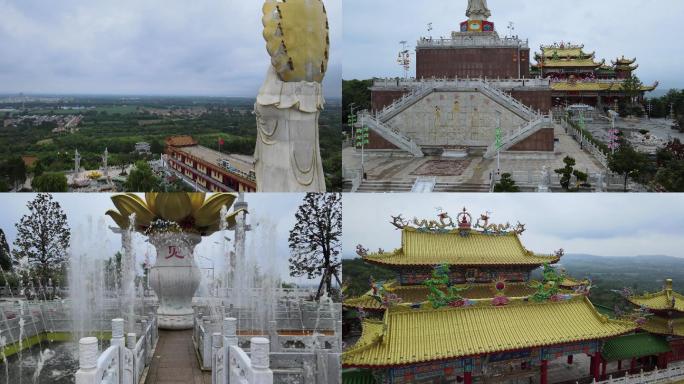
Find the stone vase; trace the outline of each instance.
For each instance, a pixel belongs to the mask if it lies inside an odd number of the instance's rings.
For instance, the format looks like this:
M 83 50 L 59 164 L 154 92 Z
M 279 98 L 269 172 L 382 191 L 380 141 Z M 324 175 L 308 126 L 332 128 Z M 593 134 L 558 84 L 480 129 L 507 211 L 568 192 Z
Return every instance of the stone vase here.
M 156 262 L 150 271 L 149 281 L 159 300 L 159 307 L 157 311 L 159 329 L 178 330 L 192 329 L 194 312 L 192 306 L 192 299 L 200 284 L 201 274 L 193 255 L 195 246 L 201 241 L 201 235 L 189 233 L 161 233 L 149 235 L 149 241 L 156 247 L 157 257 Z

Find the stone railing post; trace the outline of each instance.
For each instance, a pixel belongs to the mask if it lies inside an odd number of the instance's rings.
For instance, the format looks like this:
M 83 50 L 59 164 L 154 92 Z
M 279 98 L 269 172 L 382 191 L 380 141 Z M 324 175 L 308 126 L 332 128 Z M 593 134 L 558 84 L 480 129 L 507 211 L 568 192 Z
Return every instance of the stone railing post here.
M 273 384 L 273 373 L 270 369 L 270 353 L 269 340 L 261 337 L 255 337 L 251 339 L 251 345 L 250 349 L 251 353 L 250 360 L 251 358 L 251 367 L 253 371 L 253 382 L 249 384 Z
M 97 376 L 96 378 L 97 370 L 98 346 L 98 341 L 96 337 L 86 337 L 79 340 L 79 370 L 75 373 L 76 384 L 97 384 Z
M 201 329 L 203 342 L 201 347 L 202 349 L 202 361 L 201 363 L 203 368 L 207 368 L 211 367 L 211 352 L 212 344 L 210 328 L 211 327 L 211 323 L 210 319 L 203 319 L 203 325 Z
M 199 342 L 199 326 L 202 322 L 202 312 L 198 312 L 196 317 L 193 319 L 194 323 L 193 331 L 193 335 L 196 342 Z
M 217 383 L 220 384 L 229 384 L 230 380 L 230 346 L 238 346 L 237 327 L 237 318 L 224 318 L 223 327 L 223 341 L 224 351 L 223 349 L 224 356 L 223 360 L 225 376 L 224 374 L 224 383 Z
M 137 357 L 135 351 L 137 337 L 136 333 L 128 333 L 126 337 L 126 347 L 130 350 L 132 354 L 133 372 L 133 377 L 134 383 L 138 378 L 138 371 L 140 368 L 137 363 Z
M 211 359 L 212 377 L 212 381 L 211 379 L 212 384 L 219 384 L 219 378 L 218 374 L 219 370 L 216 365 L 217 361 L 217 357 L 220 352 L 222 341 L 222 337 L 221 333 L 212 333 L 212 348 Z M 225 369 L 225 364 L 222 363 L 223 367 Z M 221 371 L 225 374 L 226 370 Z
M 142 329 L 141 333 L 145 339 L 144 346 L 144 350 L 145 362 L 148 363 L 151 359 L 151 348 L 150 337 L 151 337 L 150 333 L 148 333 L 147 327 L 148 323 L 146 319 L 142 319 L 141 322 Z
M 280 347 L 277 329 L 277 321 L 273 320 L 269 322 L 269 336 L 271 344 L 271 349 L 275 352 L 276 352 L 280 351 Z
M 341 352 L 342 350 L 342 340 L 343 336 L 342 327 L 342 320 L 337 320 L 335 323 L 335 330 L 334 330 L 336 338 L 336 350 Z
M 118 346 L 119 366 L 119 378 L 123 378 L 124 370 L 124 350 L 125 346 L 124 325 L 124 320 L 121 318 L 117 318 L 111 320 L 112 336 L 110 346 Z

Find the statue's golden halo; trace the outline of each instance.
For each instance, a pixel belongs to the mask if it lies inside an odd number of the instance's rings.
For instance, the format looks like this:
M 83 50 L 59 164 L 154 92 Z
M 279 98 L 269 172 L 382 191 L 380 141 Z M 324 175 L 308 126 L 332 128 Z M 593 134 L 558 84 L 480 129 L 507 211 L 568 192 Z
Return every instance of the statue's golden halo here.
M 286 1 L 266 0 L 263 9 L 262 22 L 264 26 L 263 35 L 267 45 L 267 50 L 271 58 L 271 62 L 281 80 L 287 82 L 307 81 L 312 82 L 322 82 L 326 71 L 329 55 L 329 28 L 325 6 L 321 0 L 290 0 Z

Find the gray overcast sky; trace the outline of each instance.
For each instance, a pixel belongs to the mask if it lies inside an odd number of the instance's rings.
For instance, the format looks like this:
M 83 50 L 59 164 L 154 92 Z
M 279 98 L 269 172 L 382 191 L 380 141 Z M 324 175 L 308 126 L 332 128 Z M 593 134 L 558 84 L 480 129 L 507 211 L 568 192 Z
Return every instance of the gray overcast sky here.
M 684 24 L 681 19 L 684 14 L 684 0 L 489 0 L 488 4 L 499 35 L 506 35 L 509 20 L 515 24 L 515 33 L 524 39 L 529 38 L 531 50 L 539 52 L 539 45 L 562 41 L 583 42 L 588 52 L 596 50 L 596 58 L 610 60 L 622 55 L 636 57 L 640 66 L 636 74 L 647 84 L 660 79 L 661 89 L 684 88 L 681 66 L 684 61 L 684 52 L 678 39 L 684 35 Z M 402 40 L 408 41 L 412 51 L 419 37 L 427 35 L 427 24 L 433 22 L 432 37 L 449 36 L 466 17 L 467 0 L 344 0 L 344 79 L 403 76 L 403 70 L 397 65 L 396 58 Z
M 262 0 L 67 0 L 55 1 L 33 0 L 0 0 L 0 93 L 70 93 L 238 96 L 255 97 L 270 62 L 262 35 Z M 331 60 L 324 84 L 326 97 L 341 97 L 341 80 L 342 0 L 325 0 L 331 31 Z
M 343 204 L 343 251 L 345 257 L 356 257 L 355 248 L 358 243 L 372 250 L 380 248 L 389 251 L 400 247 L 400 231 L 390 224 L 390 215 L 402 214 L 407 220 L 413 217 L 435 219 L 439 206 L 454 217 L 465 206 L 475 218 L 486 211 L 492 212 L 492 223 L 525 223 L 527 231 L 521 237 L 526 248 L 539 253 L 550 253 L 562 247 L 567 253 L 578 253 L 608 256 L 664 255 L 684 257 L 684 195 L 680 194 L 445 194 L 345 194 Z
M 290 230 L 295 224 L 294 214 L 305 196 L 297 193 L 281 194 L 260 193 L 246 195 L 245 199 L 248 203 L 250 212 L 249 218 L 254 230 L 249 233 L 247 244 L 247 259 L 258 261 L 263 271 L 272 271 L 285 280 L 300 283 L 309 283 L 307 279 L 292 278 L 288 277 L 288 264 L 289 250 L 287 242 Z M 79 250 L 105 260 L 121 249 L 120 236 L 113 233 L 107 228 L 116 224 L 109 217 L 104 215 L 107 210 L 114 208 L 108 193 L 84 193 L 68 194 L 53 194 L 67 215 L 72 232 L 73 239 L 79 239 Z M 34 198 L 35 194 L 3 193 L 0 197 L 0 205 L 3 213 L 0 217 L 0 227 L 4 230 L 11 248 L 17 232 L 14 224 L 20 220 L 23 215 L 28 213 L 26 203 Z M 220 268 L 224 265 L 225 256 L 220 245 L 220 232 L 202 240 L 195 250 L 196 259 L 201 268 Z M 153 258 L 155 254 L 154 248 L 144 242 L 142 236 L 136 236 L 138 266 L 143 261 L 146 252 Z M 228 245 L 232 249 L 233 240 Z M 233 238 L 233 231 L 228 237 Z

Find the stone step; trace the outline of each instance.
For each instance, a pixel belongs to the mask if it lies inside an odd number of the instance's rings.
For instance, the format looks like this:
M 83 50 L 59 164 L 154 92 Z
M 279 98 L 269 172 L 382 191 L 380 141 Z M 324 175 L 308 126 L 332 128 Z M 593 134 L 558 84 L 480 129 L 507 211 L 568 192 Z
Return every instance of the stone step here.
M 461 184 L 455 183 L 437 183 L 434 189 L 434 192 L 439 192 L 443 193 L 448 192 L 476 193 L 488 193 L 490 188 L 488 184 L 483 184 L 465 183 Z
M 358 192 L 410 192 L 415 182 L 389 181 L 363 181 L 357 191 Z

